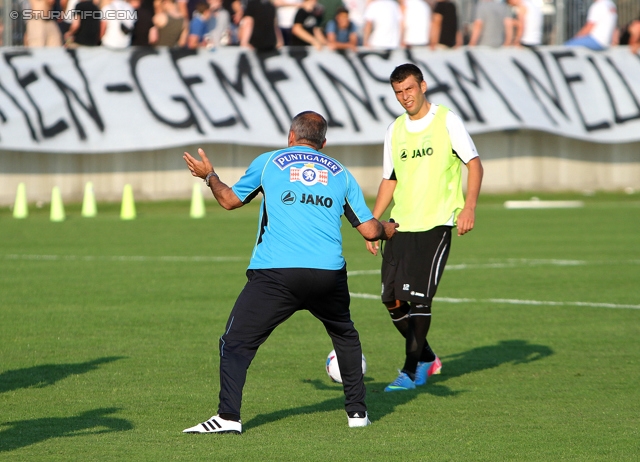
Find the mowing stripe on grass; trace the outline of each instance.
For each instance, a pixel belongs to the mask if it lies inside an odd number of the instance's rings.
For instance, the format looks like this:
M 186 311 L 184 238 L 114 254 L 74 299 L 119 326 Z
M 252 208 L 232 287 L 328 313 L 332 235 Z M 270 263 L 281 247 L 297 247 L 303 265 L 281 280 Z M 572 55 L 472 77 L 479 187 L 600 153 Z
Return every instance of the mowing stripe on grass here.
M 578 306 L 604 308 L 627 309 L 636 309 L 640 310 L 640 305 L 619 304 L 605 303 L 579 302 L 570 302 L 529 300 L 507 299 L 484 299 L 462 298 L 435 297 L 434 301 L 449 303 L 493 303 L 502 304 L 525 305 L 558 306 Z M 350 293 L 350 297 L 375 300 L 380 300 L 380 295 L 360 293 Z
M 10 254 L 4 256 L 4 260 L 22 260 L 45 261 L 115 261 L 128 262 L 132 261 L 137 262 L 156 261 L 165 262 L 220 262 L 243 261 L 247 258 L 228 256 L 87 256 L 65 255 L 26 255 Z
M 496 262 L 477 264 L 469 264 L 465 263 L 459 264 L 450 264 L 445 267 L 445 271 L 450 270 L 483 269 L 493 269 L 541 266 L 548 265 L 551 266 L 581 266 L 592 265 L 615 264 L 625 263 L 626 264 L 640 264 L 640 260 L 616 261 L 603 262 L 603 261 L 568 260 L 548 259 L 509 259 L 502 262 Z M 362 270 L 348 271 L 348 276 L 373 275 L 380 274 L 380 269 L 374 270 Z
M 56 261 L 116 261 L 127 262 L 131 261 L 190 262 L 231 262 L 248 260 L 244 257 L 224 256 L 90 256 L 68 255 L 41 255 L 19 254 L 8 254 L 1 257 L 6 260 Z M 503 262 L 497 262 L 478 264 L 450 264 L 444 269 L 449 270 L 482 269 L 489 268 L 513 268 L 521 266 L 541 266 L 545 265 L 556 266 L 575 266 L 611 263 L 618 264 L 622 262 L 590 262 L 581 260 L 535 259 L 509 259 Z M 379 269 L 373 270 L 357 270 L 348 272 L 348 276 L 371 275 L 379 274 Z M 640 264 L 640 260 L 631 260 L 622 263 L 635 264 Z
M 535 259 L 509 259 L 502 262 L 495 262 L 479 264 L 451 264 L 445 267 L 445 271 L 450 270 L 480 269 L 485 268 L 513 268 L 521 266 L 541 266 L 545 265 L 556 266 L 578 266 L 591 264 L 595 264 L 597 262 L 589 262 L 581 260 Z M 370 275 L 379 274 L 381 270 L 358 270 L 354 271 L 349 271 L 348 276 Z

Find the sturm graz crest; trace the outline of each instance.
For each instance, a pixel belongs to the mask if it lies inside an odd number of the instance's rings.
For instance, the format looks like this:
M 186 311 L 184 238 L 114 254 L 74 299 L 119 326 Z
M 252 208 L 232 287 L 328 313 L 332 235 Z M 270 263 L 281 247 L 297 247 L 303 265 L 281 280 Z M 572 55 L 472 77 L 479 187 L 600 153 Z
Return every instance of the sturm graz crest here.
M 287 190 L 282 193 L 281 198 L 282 203 L 286 205 L 291 205 L 295 202 L 297 198 L 295 193 L 291 190 Z
M 309 163 L 300 168 L 292 167 L 290 169 L 290 181 L 293 182 L 299 181 L 306 186 L 312 186 L 318 183 L 324 185 L 328 184 L 328 170 L 319 170 L 314 163 Z

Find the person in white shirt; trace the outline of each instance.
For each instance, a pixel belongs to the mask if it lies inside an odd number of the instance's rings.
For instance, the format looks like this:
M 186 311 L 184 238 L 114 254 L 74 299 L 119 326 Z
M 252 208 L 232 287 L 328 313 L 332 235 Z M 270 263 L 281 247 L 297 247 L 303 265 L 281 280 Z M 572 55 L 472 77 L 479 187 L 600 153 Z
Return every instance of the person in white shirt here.
M 403 17 L 404 15 L 404 44 L 407 46 L 425 46 L 429 44 L 431 20 L 431 7 L 423 0 L 404 0 Z
M 276 7 L 277 21 L 281 31 L 284 45 L 291 46 L 292 34 L 292 29 L 297 12 L 304 0 L 272 0 L 273 5 Z
M 514 22 L 515 28 L 515 32 L 513 41 L 513 45 L 530 47 L 534 46 L 538 46 L 542 44 L 543 28 L 543 14 L 539 3 L 535 0 L 508 0 L 509 5 L 513 6 L 516 13 L 516 18 Z
M 364 46 L 379 49 L 395 49 L 403 46 L 402 35 L 403 26 L 402 24 L 403 16 L 398 2 L 394 0 L 373 0 L 366 6 L 364 17 L 365 21 L 363 37 Z
M 135 23 L 135 10 L 129 3 L 123 0 L 114 0 L 102 8 L 103 16 L 103 20 L 106 26 L 104 35 L 102 37 L 102 45 L 114 49 L 121 49 L 129 47 L 131 42 L 132 33 Z
M 343 4 L 345 8 L 349 11 L 349 18 L 352 23 L 356 26 L 359 39 L 360 43 L 362 41 L 362 37 L 364 25 L 364 13 L 367 4 L 367 0 L 343 0 Z
M 606 49 L 611 45 L 617 22 L 617 9 L 612 0 L 595 0 L 593 4 L 589 7 L 586 23 L 574 37 L 565 43 L 565 46 L 582 46 L 597 51 L 601 51 Z

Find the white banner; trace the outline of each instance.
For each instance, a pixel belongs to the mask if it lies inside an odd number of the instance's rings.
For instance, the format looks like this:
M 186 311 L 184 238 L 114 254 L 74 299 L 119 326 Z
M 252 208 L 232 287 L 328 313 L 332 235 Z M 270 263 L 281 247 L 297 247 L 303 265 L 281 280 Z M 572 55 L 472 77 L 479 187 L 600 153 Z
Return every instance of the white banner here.
M 520 129 L 540 130 L 572 138 L 605 143 L 640 142 L 640 57 L 621 47 L 602 52 L 560 47 L 544 47 L 537 50 L 511 48 L 434 51 L 424 48 L 386 52 L 361 51 L 345 53 L 297 48 L 261 55 L 234 46 L 210 52 L 145 48 L 115 51 L 102 48 L 50 49 L 3 48 L 0 63 L 0 149 L 60 153 L 91 153 L 148 150 L 203 143 L 226 143 L 279 147 L 285 144 L 291 117 L 304 110 L 314 110 L 326 116 L 330 126 L 327 137 L 329 145 L 361 145 L 382 143 L 386 127 L 402 111 L 387 80 L 394 67 L 405 62 L 414 62 L 423 70 L 430 100 L 448 106 L 462 118 L 471 134 Z

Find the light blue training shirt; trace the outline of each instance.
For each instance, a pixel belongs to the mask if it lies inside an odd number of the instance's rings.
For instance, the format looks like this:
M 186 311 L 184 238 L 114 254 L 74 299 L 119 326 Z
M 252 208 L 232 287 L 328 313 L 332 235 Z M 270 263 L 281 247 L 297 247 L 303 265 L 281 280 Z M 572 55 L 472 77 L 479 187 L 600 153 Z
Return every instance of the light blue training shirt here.
M 342 253 L 341 218 L 343 213 L 354 228 L 371 219 L 373 215 L 366 205 L 362 191 L 350 172 L 336 160 L 309 147 L 295 146 L 284 149 L 263 153 L 252 162 L 243 176 L 231 189 L 243 203 L 249 203 L 260 191 L 263 195 L 256 242 L 248 269 L 291 268 L 309 268 L 333 270 L 341 269 L 345 263 Z

